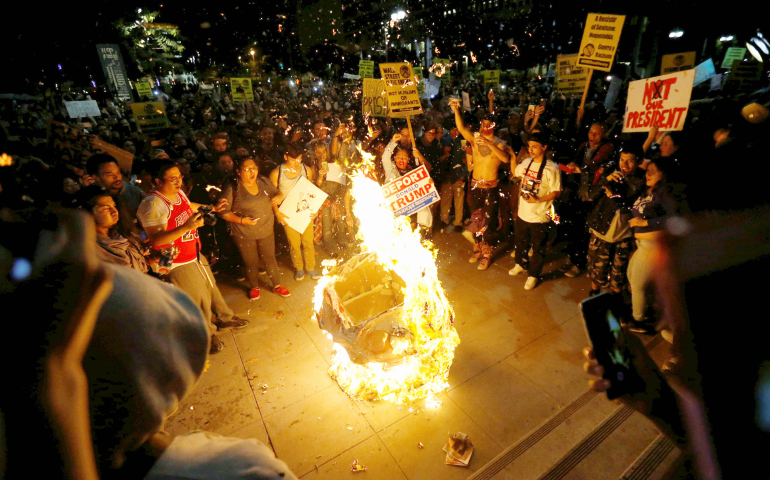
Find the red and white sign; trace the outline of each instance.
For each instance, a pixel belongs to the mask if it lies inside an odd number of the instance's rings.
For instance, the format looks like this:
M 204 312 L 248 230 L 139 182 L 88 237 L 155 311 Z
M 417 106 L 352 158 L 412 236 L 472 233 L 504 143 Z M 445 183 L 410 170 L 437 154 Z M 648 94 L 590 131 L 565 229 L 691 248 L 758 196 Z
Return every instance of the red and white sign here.
M 427 206 L 439 201 L 439 196 L 434 183 L 424 165 L 421 166 L 394 180 L 382 186 L 382 192 L 389 206 L 396 216 L 410 215 Z
M 624 121 L 623 132 L 648 132 L 654 124 L 658 125 L 660 131 L 679 131 L 683 129 L 689 105 L 693 84 L 695 70 L 687 70 L 666 75 L 636 81 L 629 84 L 628 95 Z

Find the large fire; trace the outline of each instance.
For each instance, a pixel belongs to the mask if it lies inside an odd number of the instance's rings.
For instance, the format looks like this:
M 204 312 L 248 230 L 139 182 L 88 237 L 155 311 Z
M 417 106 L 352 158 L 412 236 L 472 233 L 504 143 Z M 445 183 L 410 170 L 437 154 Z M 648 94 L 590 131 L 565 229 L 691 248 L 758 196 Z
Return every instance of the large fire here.
M 425 398 L 435 405 L 434 395 L 446 389 L 449 370 L 459 338 L 453 324 L 454 314 L 437 277 L 435 252 L 422 244 L 418 233 L 412 231 L 408 218 L 394 216 L 387 206 L 379 185 L 358 171 L 352 177 L 352 195 L 355 200 L 354 213 L 360 224 L 358 236 L 363 252 L 325 274 L 316 287 L 314 300 L 315 314 L 320 326 L 334 342 L 331 368 L 329 372 L 345 392 L 353 398 L 370 400 L 383 399 L 398 404 Z

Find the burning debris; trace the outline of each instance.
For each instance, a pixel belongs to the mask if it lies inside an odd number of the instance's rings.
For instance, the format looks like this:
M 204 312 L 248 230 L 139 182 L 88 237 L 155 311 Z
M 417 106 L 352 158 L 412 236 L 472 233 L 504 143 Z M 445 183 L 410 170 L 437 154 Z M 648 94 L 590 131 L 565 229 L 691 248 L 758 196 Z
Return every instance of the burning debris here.
M 347 394 L 356 399 L 376 400 L 381 399 L 401 403 L 432 397 L 446 388 L 449 370 L 459 338 L 453 326 L 454 315 L 437 278 L 435 253 L 421 244 L 418 232 L 412 232 L 408 219 L 395 217 L 387 206 L 378 185 L 359 172 L 353 178 L 354 213 L 361 223 L 358 235 L 363 252 L 331 271 L 320 280 L 315 291 L 315 315 L 320 327 L 334 340 L 332 363 L 329 372 Z

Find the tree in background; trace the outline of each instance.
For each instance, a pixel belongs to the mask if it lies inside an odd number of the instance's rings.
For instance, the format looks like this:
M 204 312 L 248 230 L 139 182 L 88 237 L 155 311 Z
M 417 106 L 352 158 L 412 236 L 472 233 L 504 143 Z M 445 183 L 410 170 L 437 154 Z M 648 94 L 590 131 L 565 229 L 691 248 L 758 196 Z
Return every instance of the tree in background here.
M 183 39 L 178 26 L 170 24 L 153 23 L 160 12 L 152 12 L 142 13 L 142 9 L 138 9 L 137 19 L 130 21 L 120 18 L 115 25 L 132 60 L 141 75 L 150 75 L 165 76 L 169 74 L 186 72 L 183 64 L 175 59 L 180 58 L 185 48 L 181 43 Z

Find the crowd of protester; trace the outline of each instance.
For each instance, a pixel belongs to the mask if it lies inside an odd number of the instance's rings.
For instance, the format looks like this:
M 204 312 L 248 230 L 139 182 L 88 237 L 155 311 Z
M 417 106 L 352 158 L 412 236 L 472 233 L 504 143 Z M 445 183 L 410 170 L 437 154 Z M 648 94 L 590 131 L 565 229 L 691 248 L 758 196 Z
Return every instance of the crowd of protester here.
M 601 84 L 594 88 L 584 109 L 540 80 L 512 81 L 495 93 L 468 78 L 443 83 L 438 97 L 424 101 L 424 114 L 412 118 L 411 132 L 404 119 L 362 116 L 360 85 L 327 82 L 321 87 L 288 85 L 256 88 L 253 101 L 236 104 L 225 91 L 169 88 L 166 105 L 169 126 L 144 132 L 127 104 L 99 97 L 100 117 L 70 119 L 61 101 L 86 99 L 83 95 L 47 95 L 36 101 L 0 104 L 0 150 L 13 160 L 0 169 L 0 214 L 5 222 L 25 220 L 61 207 L 81 209 L 93 216 L 98 258 L 164 280 L 185 292 L 209 323 L 209 353 L 218 353 L 224 346 L 215 332 L 249 325 L 229 308 L 217 286 L 217 276 L 224 273 L 241 284 L 247 298 L 258 300 L 263 286 L 272 294 L 289 297 L 293 282 L 321 278 L 316 248 L 331 258 L 347 255 L 355 245 L 356 225 L 347 175 L 373 157 L 371 173 L 382 185 L 424 164 L 441 195 L 441 201 L 418 211 L 411 220 L 427 242 L 435 235 L 461 235 L 469 241 L 468 259 L 483 271 L 508 250 L 516 262 L 509 275 L 528 274 L 523 288 L 532 289 L 544 280 L 543 270 L 560 271 L 567 277 L 590 276 L 592 296 L 606 289 L 628 305 L 628 315 L 620 320 L 636 332 L 655 333 L 657 311 L 648 291 L 653 272 L 647 259 L 670 220 L 683 213 L 707 210 L 726 210 L 766 204 L 761 187 L 738 185 L 739 172 L 767 150 L 767 92 L 728 96 L 698 92 L 682 132 L 662 132 L 652 125 L 648 134 L 623 134 L 620 111 L 604 107 Z M 293 230 L 278 207 L 302 177 L 319 187 L 329 196 L 304 233 Z M 94 148 L 94 138 L 133 153 L 133 162 L 121 165 L 121 159 Z M 294 270 L 292 279 L 282 277 L 279 261 Z M 463 109 L 460 92 L 469 92 L 471 110 Z M 568 257 L 558 270 L 547 265 Z

